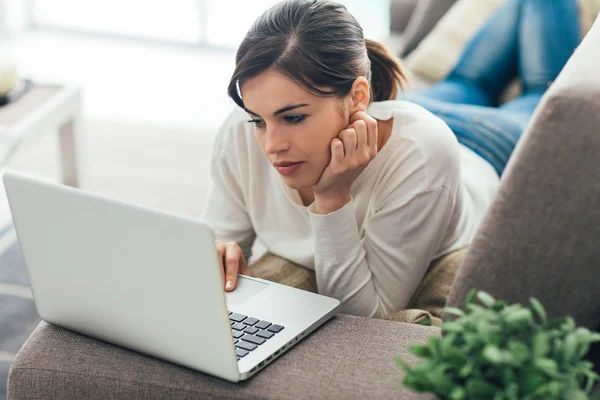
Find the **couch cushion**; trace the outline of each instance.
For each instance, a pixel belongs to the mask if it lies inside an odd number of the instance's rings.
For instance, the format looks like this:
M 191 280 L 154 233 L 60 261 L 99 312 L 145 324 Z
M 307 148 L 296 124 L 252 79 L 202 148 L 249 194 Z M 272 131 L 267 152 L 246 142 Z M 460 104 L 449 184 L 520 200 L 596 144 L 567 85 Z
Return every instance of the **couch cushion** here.
M 424 343 L 431 335 L 439 335 L 440 330 L 436 328 L 351 316 L 339 315 L 309 336 L 262 371 L 247 381 L 235 384 L 71 332 L 42 322 L 17 355 L 11 366 L 8 384 L 8 400 L 37 399 L 142 399 L 208 398 L 275 399 L 317 398 L 378 398 L 431 399 L 429 395 L 419 395 L 397 389 L 403 375 L 393 360 L 396 354 L 413 362 L 417 359 L 406 351 L 411 343 Z
M 419 0 L 404 31 L 404 46 L 399 55 L 404 56 L 412 52 L 443 16 L 452 6 L 457 0 Z M 392 4 L 397 1 L 393 0 Z
M 600 165 L 600 22 L 600 17 L 594 26 L 543 98 L 509 161 L 497 194 L 476 235 L 459 269 L 448 299 L 449 306 L 461 306 L 469 289 L 473 287 L 485 290 L 498 297 L 513 301 L 527 302 L 530 295 L 538 298 L 547 308 L 550 316 L 572 315 L 577 323 L 593 329 L 600 328 Z
M 406 67 L 417 76 L 430 82 L 435 82 L 445 77 L 458 60 L 466 43 L 484 23 L 491 14 L 502 4 L 505 0 L 458 0 L 420 43 L 413 52 L 408 55 L 405 61 Z M 600 9 L 600 0 L 579 0 L 581 32 L 583 37 L 589 30 Z M 505 98 L 512 98 L 518 91 L 513 85 L 511 94 Z

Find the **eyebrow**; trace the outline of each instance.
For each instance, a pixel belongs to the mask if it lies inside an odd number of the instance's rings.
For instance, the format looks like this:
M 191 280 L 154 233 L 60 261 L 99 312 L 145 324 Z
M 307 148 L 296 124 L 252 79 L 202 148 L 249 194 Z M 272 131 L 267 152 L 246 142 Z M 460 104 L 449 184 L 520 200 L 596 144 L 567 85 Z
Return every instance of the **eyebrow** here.
M 280 114 L 284 112 L 299 108 L 302 107 L 310 105 L 306 103 L 301 103 L 303 104 L 289 105 L 284 107 L 277 110 L 273 113 L 273 117 L 275 117 Z M 260 115 L 244 107 L 246 112 L 253 115 L 261 117 L 260 116 Z

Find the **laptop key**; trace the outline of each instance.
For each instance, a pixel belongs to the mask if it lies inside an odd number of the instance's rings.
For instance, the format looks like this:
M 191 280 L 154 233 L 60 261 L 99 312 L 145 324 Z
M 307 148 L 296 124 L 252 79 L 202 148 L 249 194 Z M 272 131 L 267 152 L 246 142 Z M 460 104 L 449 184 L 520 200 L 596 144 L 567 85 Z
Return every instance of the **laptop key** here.
M 238 357 L 242 357 L 246 356 L 249 352 L 245 350 L 238 348 L 236 348 L 236 354 Z
M 245 329 L 246 327 L 247 326 L 241 323 L 235 323 L 232 325 L 232 329 L 235 330 L 241 331 Z
M 239 348 L 249 351 L 253 351 L 257 347 L 256 345 L 249 342 L 246 342 L 242 340 L 236 344 L 236 347 Z
M 229 316 L 230 320 L 232 320 L 238 322 L 242 322 L 243 320 L 247 318 L 247 316 L 237 313 L 233 313 Z
M 269 339 L 274 336 L 274 333 L 264 330 L 259 330 L 256 334 L 256 336 L 258 336 L 262 338 Z
M 273 324 L 267 330 L 272 332 L 277 333 L 284 329 L 284 327 L 279 325 Z
M 245 335 L 241 337 L 242 341 L 246 341 L 254 344 L 259 345 L 263 344 L 266 340 L 262 338 L 252 335 L 245 334 Z
M 244 332 L 237 330 L 233 330 L 232 332 L 232 336 L 237 339 L 243 336 L 244 334 Z
M 270 322 L 262 320 L 253 326 L 260 329 L 265 329 L 269 327 L 271 324 Z
M 249 326 L 244 329 L 244 332 L 250 334 L 255 334 L 260 330 L 253 327 Z
M 255 318 L 249 317 L 243 321 L 244 324 L 249 325 L 251 326 L 256 324 L 259 320 Z

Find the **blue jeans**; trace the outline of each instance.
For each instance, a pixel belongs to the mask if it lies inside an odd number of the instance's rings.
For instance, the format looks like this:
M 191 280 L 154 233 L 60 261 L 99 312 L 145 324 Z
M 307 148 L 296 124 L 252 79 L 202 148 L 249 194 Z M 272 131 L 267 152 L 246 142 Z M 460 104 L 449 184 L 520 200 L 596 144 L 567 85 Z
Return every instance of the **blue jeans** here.
M 482 27 L 468 43 L 456 65 L 446 78 L 426 90 L 412 94 L 402 94 L 399 98 L 419 104 L 445 121 L 455 134 L 459 142 L 471 149 L 488 161 L 501 176 L 512 152 L 540 99 L 549 85 L 558 75 L 580 41 L 577 0 L 507 0 Z M 516 77 L 520 79 L 523 88 L 521 96 L 498 107 L 499 97 L 510 82 Z

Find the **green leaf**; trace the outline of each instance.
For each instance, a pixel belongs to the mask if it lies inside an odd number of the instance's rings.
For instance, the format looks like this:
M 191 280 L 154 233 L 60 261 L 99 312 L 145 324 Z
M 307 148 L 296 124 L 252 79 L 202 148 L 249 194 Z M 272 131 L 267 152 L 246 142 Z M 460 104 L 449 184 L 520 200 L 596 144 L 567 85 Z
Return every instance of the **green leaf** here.
M 570 363 L 577 354 L 578 352 L 578 339 L 575 333 L 569 333 L 566 337 L 564 344 L 564 351 L 563 355 L 565 363 Z
M 459 376 L 464 378 L 470 375 L 473 371 L 475 364 L 476 363 L 475 358 L 472 357 L 468 359 L 467 363 L 463 366 L 461 368 L 459 371 Z
M 512 400 L 520 400 L 519 393 L 519 386 L 516 382 L 512 382 L 505 386 L 504 395 L 506 396 L 501 397 L 501 399 L 506 398 Z
M 520 341 L 516 340 L 511 340 L 508 344 L 508 348 L 510 352 L 518 363 L 521 364 L 530 358 L 530 352 L 528 346 L 524 343 Z
M 412 345 L 410 346 L 409 347 L 409 351 L 413 354 L 419 357 L 431 357 L 432 353 L 430 349 L 425 345 Z
M 499 391 L 499 389 L 480 378 L 472 378 L 467 380 L 466 384 L 466 388 L 468 395 L 470 399 L 488 399 L 493 397 Z
M 523 308 L 512 313 L 506 317 L 506 323 L 514 327 L 532 323 L 532 312 L 528 309 Z
M 482 304 L 489 308 L 493 306 L 495 301 L 495 300 L 491 295 L 486 292 L 482 291 L 478 291 L 480 292 L 477 292 L 477 298 L 479 299 Z
M 430 317 L 428 316 L 426 316 L 426 317 L 419 321 L 418 324 L 419 325 L 426 326 L 430 326 L 432 325 L 432 321 Z
M 410 365 L 403 360 L 400 356 L 395 356 L 394 358 L 396 363 L 405 373 L 411 370 L 411 369 Z
M 532 342 L 532 350 L 534 358 L 540 358 L 545 357 L 548 353 L 550 349 L 549 336 L 546 332 L 540 331 L 535 333 Z
M 444 373 L 443 368 L 437 368 L 430 370 L 426 375 L 428 381 L 436 388 L 435 392 L 446 395 L 453 389 L 454 385 L 453 381 Z
M 565 394 L 565 398 L 571 400 L 588 400 L 588 397 L 585 392 L 582 391 L 577 389 L 573 389 L 575 390 L 571 390 Z
M 465 389 L 459 386 L 460 387 L 455 387 L 450 394 L 449 398 L 452 400 L 461 400 L 466 399 L 467 393 Z
M 558 365 L 556 361 L 552 359 L 546 358 L 541 358 L 535 360 L 533 364 L 536 368 L 547 375 L 551 377 L 556 377 L 558 374 Z
M 547 314 L 545 309 L 541 303 L 535 298 L 532 297 L 528 300 L 530 300 L 531 306 L 536 315 L 539 317 L 544 326 L 547 322 Z
M 556 318 L 548 321 L 546 328 L 548 329 L 552 329 L 557 328 L 566 324 L 568 318 L 566 317 L 559 317 L 561 318 Z
M 560 395 L 563 389 L 563 384 L 558 381 L 549 381 L 549 382 L 539 386 L 534 393 L 534 398 L 539 398 L 543 399 L 550 398 L 559 398 Z
M 584 389 L 586 393 L 590 393 L 595 383 L 598 379 L 599 378 L 598 374 L 595 373 L 591 371 L 588 371 L 583 374 L 586 376 L 586 384 L 585 389 Z
M 440 348 L 440 344 L 441 338 L 437 336 L 433 336 L 428 339 L 428 346 L 432 352 L 434 356 L 439 357 L 441 354 Z
M 464 328 L 459 322 L 453 321 L 446 321 L 448 322 L 443 322 L 441 327 L 443 332 L 461 332 L 465 329 Z
M 472 288 L 468 293 L 466 297 L 466 301 L 465 303 L 466 305 L 473 304 L 475 300 L 476 294 L 477 292 L 475 288 Z
M 504 362 L 504 358 L 502 353 L 499 348 L 493 345 L 487 345 L 484 349 L 483 353 L 482 354 L 484 358 L 485 359 L 489 362 L 496 365 L 502 364 Z
M 599 342 L 600 340 L 600 333 L 596 332 L 592 332 L 588 340 L 589 340 L 590 343 Z
M 519 373 L 520 377 L 520 385 L 521 393 L 526 394 L 530 394 L 535 393 L 538 388 L 549 380 L 541 373 L 530 367 L 530 368 L 524 370 Z
M 460 317 L 461 317 L 465 316 L 465 312 L 460 309 L 455 307 L 446 307 L 448 308 L 443 308 L 443 312 Z
M 429 371 L 435 368 L 438 363 L 438 361 L 433 359 L 421 359 L 420 361 L 416 363 L 412 369 L 413 372 L 419 374 L 424 374 L 429 373 Z

